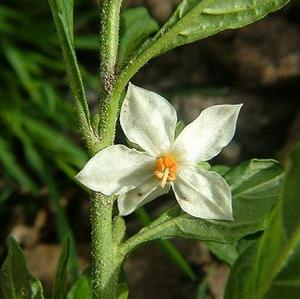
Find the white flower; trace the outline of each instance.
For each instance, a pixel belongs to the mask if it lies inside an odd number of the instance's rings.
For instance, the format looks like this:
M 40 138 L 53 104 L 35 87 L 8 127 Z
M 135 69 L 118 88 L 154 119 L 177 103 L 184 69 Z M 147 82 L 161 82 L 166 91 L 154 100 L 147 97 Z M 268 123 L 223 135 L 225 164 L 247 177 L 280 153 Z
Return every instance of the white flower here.
M 234 134 L 239 111 L 242 105 L 220 105 L 212 106 L 204 110 L 193 122 L 186 126 L 176 139 L 174 137 L 177 120 L 176 111 L 164 98 L 153 92 L 129 84 L 128 90 L 120 112 L 120 122 L 123 130 L 129 141 L 137 145 L 145 151 L 139 151 L 120 145 L 112 145 L 101 151 L 88 161 L 77 177 L 80 182 L 92 190 L 108 195 L 119 195 L 118 206 L 121 215 L 127 215 L 146 203 L 167 192 L 172 187 L 178 202 L 182 209 L 189 214 L 198 218 L 233 220 L 230 188 L 226 182 L 218 173 L 197 167 L 198 162 L 207 161 L 219 154 L 222 148 L 230 142 Z

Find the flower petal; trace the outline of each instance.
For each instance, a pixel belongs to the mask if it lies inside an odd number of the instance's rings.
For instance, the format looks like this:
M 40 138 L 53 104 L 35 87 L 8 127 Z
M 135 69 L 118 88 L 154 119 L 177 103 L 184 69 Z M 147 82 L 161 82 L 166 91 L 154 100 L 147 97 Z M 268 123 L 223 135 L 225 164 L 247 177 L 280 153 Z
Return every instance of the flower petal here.
M 178 160 L 185 161 L 192 161 L 194 162 L 207 161 L 219 154 L 222 148 L 230 142 L 234 134 L 236 127 L 237 118 L 242 105 L 216 105 L 205 109 L 201 113 L 193 122 L 184 128 L 184 129 L 175 141 L 172 151 L 178 158 Z
M 147 152 L 156 157 L 160 156 L 163 153 L 169 151 L 173 143 L 177 119 L 176 112 L 172 105 L 169 104 L 169 102 L 159 95 L 153 92 L 141 88 L 129 83 L 128 90 L 120 112 L 120 123 L 125 134 L 130 141 L 137 144 Z
M 231 192 L 230 188 L 224 179 L 218 174 L 212 171 L 200 170 L 195 167 L 187 167 L 181 166 L 176 180 L 173 184 L 174 193 L 179 204 L 184 211 L 193 216 L 206 219 L 229 220 L 233 220 L 231 197 Z
M 95 191 L 108 195 L 119 194 L 122 189 L 130 190 L 140 185 L 152 176 L 155 166 L 155 159 L 144 153 L 139 152 L 133 149 L 130 149 L 123 145 L 113 145 L 99 152 L 89 160 L 82 170 L 77 174 L 76 178 L 85 186 Z
M 146 181 L 137 188 L 133 189 L 128 192 L 120 194 L 118 201 L 118 207 L 120 215 L 125 216 L 131 213 L 143 205 L 168 192 L 170 188 L 164 188 L 164 189 L 160 187 L 156 178 L 151 178 Z

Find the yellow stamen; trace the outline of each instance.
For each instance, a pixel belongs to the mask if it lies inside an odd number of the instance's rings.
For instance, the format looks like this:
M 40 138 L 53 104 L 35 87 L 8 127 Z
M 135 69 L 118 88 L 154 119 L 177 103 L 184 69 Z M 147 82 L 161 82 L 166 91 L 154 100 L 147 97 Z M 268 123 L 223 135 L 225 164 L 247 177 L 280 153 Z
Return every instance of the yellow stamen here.
M 169 172 L 169 168 L 166 168 L 165 172 L 164 173 L 163 177 L 161 181 L 161 184 L 160 184 L 162 188 L 164 188 L 168 179 Z
M 176 178 L 177 170 L 178 166 L 176 161 L 172 155 L 170 154 L 166 154 L 168 155 L 163 156 L 156 160 L 156 167 L 154 172 L 154 176 L 160 180 L 161 182 L 160 184 L 162 188 L 164 188 L 167 182 L 174 181 Z

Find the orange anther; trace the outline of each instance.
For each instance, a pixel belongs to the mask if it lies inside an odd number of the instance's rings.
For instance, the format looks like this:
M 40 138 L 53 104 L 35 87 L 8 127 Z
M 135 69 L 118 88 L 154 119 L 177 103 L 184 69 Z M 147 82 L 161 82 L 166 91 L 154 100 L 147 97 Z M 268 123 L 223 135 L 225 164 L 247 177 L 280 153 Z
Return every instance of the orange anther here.
M 161 185 L 164 189 L 164 187 L 167 182 L 174 181 L 176 178 L 177 170 L 178 166 L 176 161 L 172 155 L 170 154 L 165 154 L 167 155 L 163 156 L 156 160 L 156 167 L 154 172 L 154 176 L 161 181 Z
M 156 170 L 162 172 L 165 168 L 164 162 L 163 158 L 160 158 L 156 160 Z
M 175 160 L 171 154 L 168 154 L 164 156 L 163 159 L 164 164 L 166 168 L 169 168 L 175 164 L 176 166 L 176 162 Z
M 176 162 L 174 164 L 173 163 L 171 167 L 170 165 L 170 173 L 175 173 L 176 174 L 178 166 Z

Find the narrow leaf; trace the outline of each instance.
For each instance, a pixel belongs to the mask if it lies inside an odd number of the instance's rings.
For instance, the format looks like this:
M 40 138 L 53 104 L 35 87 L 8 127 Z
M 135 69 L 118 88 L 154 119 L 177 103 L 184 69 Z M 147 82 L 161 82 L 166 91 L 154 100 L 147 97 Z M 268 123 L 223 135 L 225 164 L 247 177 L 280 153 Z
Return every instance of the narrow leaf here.
M 78 65 L 76 56 L 74 48 L 73 27 L 73 0 L 48 0 L 50 5 L 56 29 L 66 66 L 69 80 L 73 96 L 75 98 L 75 102 L 79 118 L 81 129 L 87 132 L 91 132 L 90 121 L 90 115 L 80 70 Z M 87 141 L 89 143 L 89 138 L 93 138 L 90 136 Z
M 68 238 L 63 244 L 62 250 L 57 270 L 54 282 L 54 285 L 52 295 L 52 299 L 65 299 L 66 297 L 67 283 L 67 268 L 70 252 L 70 241 Z
M 37 299 L 43 299 L 43 292 L 42 287 L 40 282 L 30 274 L 27 268 L 23 254 L 20 247 L 13 237 L 8 237 L 6 245 L 7 243 L 8 252 L 5 260 L 1 267 L 0 274 L 0 284 L 2 292 L 3 298 L 6 299 L 32 298 Z
M 16 159 L 13 154 L 13 152 L 11 148 L 9 143 L 4 139 L 0 137 L 0 161 L 4 168 L 7 173 L 13 178 L 21 185 L 34 194 L 38 192 L 38 187 L 36 184 L 27 174 L 21 167 Z

